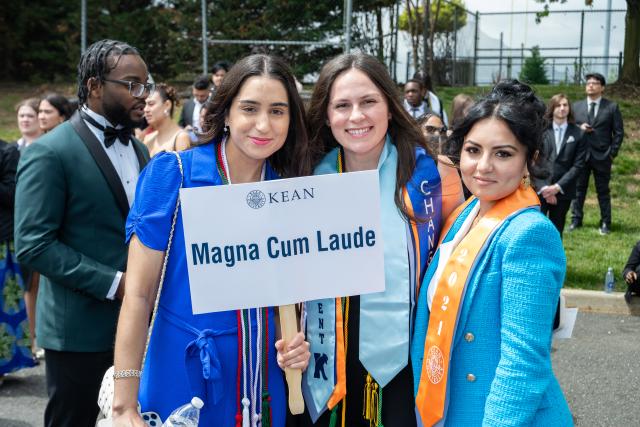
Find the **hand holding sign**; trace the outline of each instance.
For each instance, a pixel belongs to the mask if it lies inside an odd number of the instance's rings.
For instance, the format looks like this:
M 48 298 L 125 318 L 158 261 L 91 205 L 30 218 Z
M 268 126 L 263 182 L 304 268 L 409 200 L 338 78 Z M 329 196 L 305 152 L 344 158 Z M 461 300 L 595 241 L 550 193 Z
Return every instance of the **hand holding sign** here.
M 227 186 L 183 188 L 180 194 L 193 314 L 261 307 L 280 306 L 280 321 L 283 339 L 278 345 L 280 366 L 284 368 L 289 390 L 289 406 L 293 414 L 303 413 L 304 405 L 301 390 L 302 369 L 309 361 L 308 343 L 299 353 L 302 337 L 298 334 L 294 303 L 298 302 L 384 291 L 384 257 L 380 228 L 380 201 L 378 172 L 374 170 L 354 173 L 306 177 Z M 298 356 L 306 357 L 303 367 Z M 296 350 L 290 350 L 292 342 Z
M 285 373 L 289 391 L 289 407 L 292 414 L 296 415 L 304 412 L 304 402 L 301 391 L 301 381 L 302 371 L 307 367 L 310 355 L 309 350 L 309 344 L 304 341 L 304 336 L 298 332 L 295 305 L 279 306 L 280 323 L 282 339 L 275 344 L 278 351 L 278 363 Z

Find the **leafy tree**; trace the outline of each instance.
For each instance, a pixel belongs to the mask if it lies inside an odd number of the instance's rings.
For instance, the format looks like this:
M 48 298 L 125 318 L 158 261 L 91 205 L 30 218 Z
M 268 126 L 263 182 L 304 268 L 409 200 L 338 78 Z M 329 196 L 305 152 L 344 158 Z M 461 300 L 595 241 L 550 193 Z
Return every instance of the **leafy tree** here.
M 440 49 L 446 54 L 450 53 L 455 29 L 459 30 L 467 24 L 467 15 L 465 11 L 465 5 L 463 0 L 453 0 L 449 2 L 434 1 L 430 3 L 429 9 L 430 11 L 430 51 L 430 62 L 433 63 L 434 43 L 438 42 Z M 404 11 L 399 17 L 399 21 L 398 25 L 401 30 L 409 33 L 412 41 L 415 69 L 419 67 L 418 54 L 421 40 L 423 37 L 424 7 L 407 0 L 407 6 Z M 456 14 L 455 8 L 459 9 Z
M 208 63 L 224 58 L 233 61 L 253 51 L 265 51 L 283 56 L 299 76 L 318 70 L 323 61 L 341 51 L 341 41 L 343 14 L 343 2 L 339 0 L 312 2 L 301 0 L 218 0 L 208 2 L 207 17 L 209 32 L 208 37 L 213 39 L 335 41 L 337 45 L 291 46 L 257 44 L 249 45 L 210 45 Z M 140 50 L 157 82 L 185 73 L 190 77 L 200 72 L 202 35 L 200 2 L 195 0 L 87 0 L 87 32 L 89 44 L 103 38 L 119 39 L 128 42 Z M 0 79 L 35 80 L 53 81 L 57 78 L 69 81 L 74 79 L 80 54 L 80 3 L 76 0 L 60 0 L 53 2 L 42 0 L 32 0 L 26 8 L 21 2 L 8 2 L 0 8 L 0 54 L 3 59 L 0 69 Z
M 531 48 L 531 56 L 525 59 L 520 75 L 520 80 L 532 84 L 549 84 L 544 65 L 545 65 L 545 59 L 541 57 L 538 45 Z

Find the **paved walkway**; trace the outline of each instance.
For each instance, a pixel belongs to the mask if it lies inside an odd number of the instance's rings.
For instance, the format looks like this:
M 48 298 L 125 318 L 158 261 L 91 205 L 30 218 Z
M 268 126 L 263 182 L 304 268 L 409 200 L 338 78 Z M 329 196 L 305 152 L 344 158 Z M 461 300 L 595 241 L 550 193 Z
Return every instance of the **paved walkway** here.
M 629 313 L 640 313 L 640 298 L 635 298 L 631 307 L 627 306 L 621 293 L 608 294 L 596 291 L 564 290 L 568 306 L 579 306 L 580 310 L 572 339 L 554 341 L 552 355 L 554 370 L 559 380 L 578 426 L 603 426 L 612 427 L 640 426 L 640 336 L 640 316 Z M 0 387 L 0 427 L 16 427 L 41 426 L 46 402 L 46 393 L 43 363 L 37 367 L 8 376 Z

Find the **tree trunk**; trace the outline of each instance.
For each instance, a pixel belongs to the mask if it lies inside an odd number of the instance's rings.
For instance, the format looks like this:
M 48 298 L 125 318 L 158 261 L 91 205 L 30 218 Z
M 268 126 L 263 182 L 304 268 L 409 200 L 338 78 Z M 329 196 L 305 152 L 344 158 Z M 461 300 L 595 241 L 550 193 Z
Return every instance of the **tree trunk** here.
M 384 38 L 382 20 L 382 7 L 378 7 L 375 12 L 377 28 L 378 46 L 377 52 L 377 56 L 380 62 L 384 63 Z
M 414 16 L 414 11 L 417 15 L 418 10 L 413 5 L 410 0 L 406 0 L 407 13 L 408 17 L 409 31 L 410 37 L 412 44 L 412 55 L 414 70 L 418 70 L 418 50 L 417 39 L 416 34 L 418 33 L 417 26 L 417 20 Z
M 429 61 L 429 42 L 428 44 L 429 36 L 430 8 L 430 0 L 424 0 L 423 3 L 423 32 L 422 36 L 423 42 L 423 71 L 428 74 L 431 61 Z
M 396 5 L 390 8 L 389 20 L 389 24 L 391 35 L 391 41 L 389 44 L 389 67 L 391 76 L 394 81 L 397 82 L 396 69 L 396 52 L 397 30 L 398 23 L 396 11 L 398 8 L 399 3 L 396 3 Z
M 622 83 L 626 83 L 640 86 L 640 0 L 627 0 L 627 10 L 625 18 L 625 30 L 624 51 L 623 66 L 618 80 Z
M 438 0 L 436 8 L 436 13 L 432 20 L 430 35 L 429 63 L 429 74 L 434 82 L 434 85 L 438 83 L 434 73 L 435 69 L 434 64 L 434 41 L 435 31 L 439 17 L 441 4 L 441 0 Z

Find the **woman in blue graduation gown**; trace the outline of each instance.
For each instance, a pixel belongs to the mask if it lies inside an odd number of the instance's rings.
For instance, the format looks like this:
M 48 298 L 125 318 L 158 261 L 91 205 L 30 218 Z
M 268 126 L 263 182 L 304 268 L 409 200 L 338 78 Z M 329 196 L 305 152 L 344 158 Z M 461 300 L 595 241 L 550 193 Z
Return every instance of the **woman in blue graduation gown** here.
M 126 234 L 130 242 L 125 294 L 117 332 L 115 355 L 115 392 L 113 415 L 115 425 L 143 425 L 143 419 L 164 422 L 172 411 L 197 396 L 205 402 L 200 415 L 200 425 L 211 426 L 255 425 L 261 418 L 263 425 L 284 426 L 286 406 L 283 375 L 275 358 L 276 321 L 273 308 L 223 312 L 194 315 L 192 311 L 186 262 L 182 218 L 178 213 L 174 231 L 172 221 L 180 188 L 209 186 L 258 181 L 306 174 L 310 171 L 303 105 L 288 67 L 279 59 L 264 55 L 252 55 L 238 62 L 227 75 L 217 93 L 207 117 L 207 133 L 200 136 L 201 144 L 178 155 L 173 152 L 159 153 L 141 174 L 134 203 L 127 221 Z M 145 339 L 171 232 L 173 234 L 164 281 L 147 353 L 143 360 Z M 300 334 L 296 340 L 297 362 L 286 366 L 304 368 L 310 354 Z M 248 374 L 240 367 L 252 360 L 263 363 Z M 218 227 L 243 226 L 239 224 L 211 224 Z M 138 400 L 141 406 L 142 418 L 137 411 Z M 259 339 L 262 349 L 261 354 L 257 353 Z
M 310 102 L 308 126 L 312 148 L 319 156 L 314 173 L 320 174 L 378 170 L 380 180 L 382 235 L 384 244 L 385 270 L 385 292 L 306 303 L 307 335 L 314 356 L 303 379 L 303 388 L 307 413 L 297 419 L 291 419 L 291 425 L 348 426 L 383 425 L 387 427 L 415 425 L 412 378 L 409 361 L 409 343 L 412 325 L 414 296 L 426 265 L 437 244 L 442 216 L 440 177 L 434 158 L 428 150 L 418 127 L 401 105 L 396 88 L 383 64 L 371 56 L 359 53 L 340 55 L 324 65 Z

